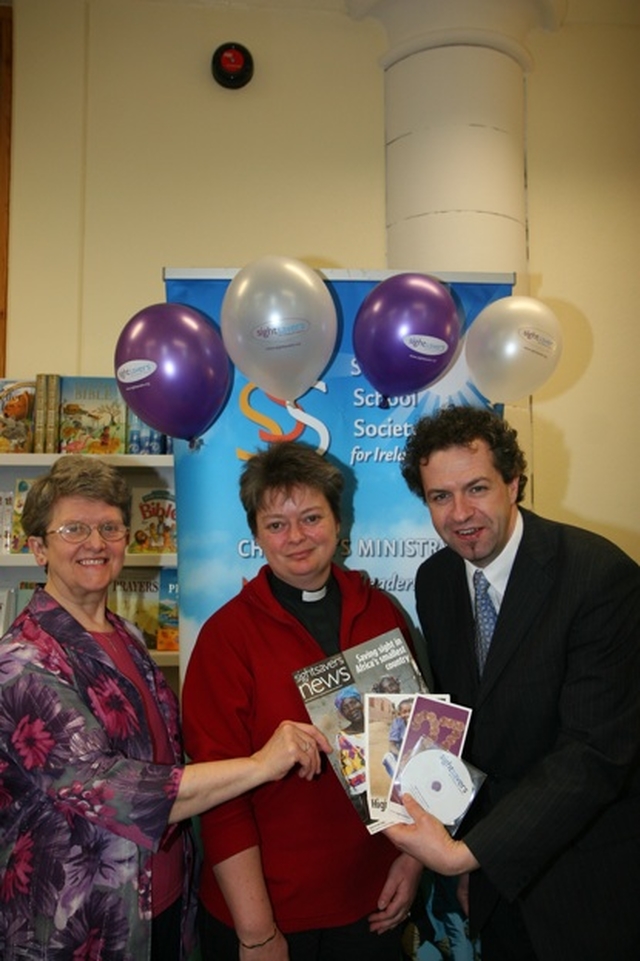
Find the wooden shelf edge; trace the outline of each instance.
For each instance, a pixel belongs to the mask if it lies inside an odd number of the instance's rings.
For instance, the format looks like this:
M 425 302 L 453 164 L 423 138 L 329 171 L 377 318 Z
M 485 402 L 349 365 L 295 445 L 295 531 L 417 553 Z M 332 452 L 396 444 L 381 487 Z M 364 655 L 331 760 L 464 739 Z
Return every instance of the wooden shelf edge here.
M 179 651 L 164 651 L 152 650 L 149 652 L 159 667 L 179 667 Z
M 146 455 L 124 454 L 82 454 L 85 457 L 105 460 L 115 466 L 120 466 L 128 468 L 145 468 L 165 466 L 173 466 L 173 454 L 152 454 Z M 12 453 L 0 454 L 0 466 L 51 466 L 57 459 L 68 455 L 59 453 Z
M 178 564 L 176 552 L 165 554 L 153 554 L 125 555 L 123 569 L 132 567 L 177 568 Z M 35 557 L 30 553 L 11 554 L 7 553 L 0 553 L 0 568 L 36 568 Z

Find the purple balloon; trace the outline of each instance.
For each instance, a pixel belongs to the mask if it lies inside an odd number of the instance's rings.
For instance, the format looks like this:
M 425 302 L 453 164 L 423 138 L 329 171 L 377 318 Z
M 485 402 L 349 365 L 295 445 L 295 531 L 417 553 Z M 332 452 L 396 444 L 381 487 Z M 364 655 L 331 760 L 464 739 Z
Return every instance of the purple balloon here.
M 380 283 L 368 293 L 358 311 L 354 322 L 353 341 L 355 356 L 365 376 L 384 398 L 407 394 L 424 389 L 442 375 L 454 360 L 460 337 L 460 322 L 455 302 L 448 289 L 433 277 L 415 273 L 404 273 L 391 276 Z
M 121 332 L 115 349 L 115 371 L 119 390 L 128 406 L 148 425 L 158 431 L 177 438 L 195 439 L 210 427 L 223 407 L 228 395 L 231 381 L 231 367 L 222 339 L 213 322 L 204 314 L 192 308 L 176 303 L 160 303 L 145 308 L 131 318 Z

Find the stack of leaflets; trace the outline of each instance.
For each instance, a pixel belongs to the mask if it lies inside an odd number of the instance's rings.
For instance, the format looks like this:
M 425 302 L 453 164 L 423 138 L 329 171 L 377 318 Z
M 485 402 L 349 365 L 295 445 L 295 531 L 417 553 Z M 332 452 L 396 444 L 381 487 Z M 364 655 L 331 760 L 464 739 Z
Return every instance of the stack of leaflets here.
M 405 639 L 399 630 L 393 630 L 295 672 L 293 676 L 311 720 L 327 737 L 334 748 L 328 759 L 355 809 L 371 834 L 397 823 L 408 823 L 410 819 L 401 802 L 402 793 L 409 792 L 451 830 L 457 826 L 479 788 L 484 776 L 460 759 L 471 713 L 470 709 L 451 704 L 446 696 L 430 695 Z
M 368 805 L 367 775 L 364 718 L 364 698 L 366 693 L 386 690 L 411 693 L 426 692 L 427 688 L 411 652 L 400 630 L 391 630 L 368 641 L 294 672 L 293 676 L 312 721 L 327 737 L 335 748 L 328 758 L 343 787 L 364 823 L 369 827 L 376 820 Z
M 484 774 L 461 758 L 471 716 L 471 709 L 451 702 L 446 698 L 430 695 L 418 695 L 414 699 L 392 776 L 383 818 L 397 822 L 411 821 L 402 803 L 402 796 L 408 792 L 426 810 L 443 823 L 454 834 L 485 778 Z

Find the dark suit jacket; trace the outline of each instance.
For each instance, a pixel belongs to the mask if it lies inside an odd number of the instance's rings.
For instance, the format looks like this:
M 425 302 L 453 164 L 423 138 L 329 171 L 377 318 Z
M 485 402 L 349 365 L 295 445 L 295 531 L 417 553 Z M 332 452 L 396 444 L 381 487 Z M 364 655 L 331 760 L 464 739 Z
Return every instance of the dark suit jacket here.
M 524 531 L 502 604 L 482 680 L 478 676 L 474 651 L 472 610 L 462 558 L 446 547 L 421 564 L 416 581 L 417 609 L 437 690 L 450 693 L 452 700 L 474 709 L 464 756 L 489 776 L 457 836 L 464 838 L 482 867 L 471 875 L 471 931 L 480 930 L 499 896 L 519 902 L 538 957 L 555 961 L 640 957 L 640 568 L 611 542 L 584 530 L 554 523 L 523 510 Z

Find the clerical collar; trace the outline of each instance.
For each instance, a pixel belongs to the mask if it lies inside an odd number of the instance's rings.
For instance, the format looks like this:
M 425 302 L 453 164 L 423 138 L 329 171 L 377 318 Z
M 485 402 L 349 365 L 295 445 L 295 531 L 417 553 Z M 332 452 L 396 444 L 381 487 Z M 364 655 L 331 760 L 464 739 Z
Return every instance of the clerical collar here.
M 325 597 L 327 592 L 327 588 L 326 583 L 323 587 L 316 591 L 302 591 L 301 597 L 304 602 L 313 602 L 321 600 Z
M 320 589 L 314 591 L 302 590 L 287 583 L 276 576 L 273 572 L 269 572 L 269 578 L 272 588 L 277 596 L 290 602 L 297 602 L 312 603 L 322 601 L 327 595 L 332 576 Z

